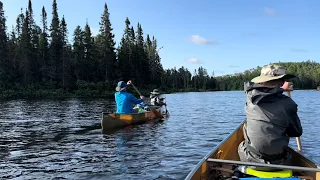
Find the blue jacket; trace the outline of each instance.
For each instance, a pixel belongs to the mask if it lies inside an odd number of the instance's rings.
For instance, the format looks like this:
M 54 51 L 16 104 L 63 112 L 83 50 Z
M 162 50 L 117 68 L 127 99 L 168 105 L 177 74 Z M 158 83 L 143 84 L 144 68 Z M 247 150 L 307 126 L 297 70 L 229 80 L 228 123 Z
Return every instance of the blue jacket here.
M 135 97 L 131 94 L 125 91 L 115 92 L 115 99 L 117 107 L 117 109 L 116 113 L 119 114 L 125 114 L 134 113 L 133 109 L 132 104 L 138 104 L 144 101 Z

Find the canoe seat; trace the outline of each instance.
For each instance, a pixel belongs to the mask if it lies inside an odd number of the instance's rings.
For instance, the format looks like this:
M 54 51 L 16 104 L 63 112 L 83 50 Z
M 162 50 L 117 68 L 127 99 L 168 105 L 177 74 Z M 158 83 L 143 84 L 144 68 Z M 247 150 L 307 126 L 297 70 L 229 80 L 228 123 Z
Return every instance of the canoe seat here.
M 288 170 L 284 169 L 276 171 L 267 171 L 257 170 L 251 167 L 245 166 L 239 166 L 238 169 L 241 172 L 245 174 L 261 178 L 289 178 L 293 176 L 293 172 L 292 170 Z

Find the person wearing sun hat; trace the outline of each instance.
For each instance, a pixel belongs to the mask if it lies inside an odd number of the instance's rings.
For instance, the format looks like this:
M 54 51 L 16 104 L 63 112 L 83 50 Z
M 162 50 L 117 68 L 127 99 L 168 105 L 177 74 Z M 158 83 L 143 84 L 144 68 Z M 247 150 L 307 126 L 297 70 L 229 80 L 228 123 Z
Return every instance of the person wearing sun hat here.
M 116 113 L 119 114 L 127 114 L 134 113 L 134 111 L 132 105 L 133 104 L 137 105 L 138 104 L 142 103 L 144 98 L 143 96 L 140 96 L 140 99 L 139 99 L 135 97 L 131 94 L 126 91 L 126 88 L 131 84 L 131 80 L 126 83 L 123 81 L 119 81 L 116 88 L 115 88 L 117 92 L 115 94 L 115 99 L 117 108 Z
M 162 101 L 163 99 L 164 98 L 160 98 L 160 94 L 161 94 L 158 89 L 154 89 L 151 93 L 150 91 L 150 104 L 154 106 L 158 106 L 167 105 Z
M 289 137 L 298 137 L 302 135 L 302 127 L 297 112 L 297 104 L 289 97 L 283 94 L 284 90 L 282 88 L 284 81 L 295 77 L 295 75 L 287 74 L 285 68 L 279 65 L 273 64 L 262 67 L 260 76 L 255 77 L 249 83 L 245 85 L 245 91 L 247 95 L 245 110 L 246 112 L 246 120 L 244 126 L 244 136 L 245 140 L 241 142 L 238 148 L 238 153 L 241 161 L 245 161 L 261 163 L 282 164 L 290 165 L 291 158 L 291 153 L 287 152 L 285 149 L 289 143 Z

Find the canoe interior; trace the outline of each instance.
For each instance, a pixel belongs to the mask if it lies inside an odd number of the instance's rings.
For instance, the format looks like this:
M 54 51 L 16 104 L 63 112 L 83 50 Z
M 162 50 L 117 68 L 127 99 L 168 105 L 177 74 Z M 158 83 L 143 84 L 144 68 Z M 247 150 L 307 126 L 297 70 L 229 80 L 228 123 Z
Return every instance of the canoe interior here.
M 230 172 L 233 172 L 232 169 L 235 165 L 225 163 L 211 162 L 207 161 L 208 158 L 228 160 L 240 161 L 238 154 L 238 147 L 240 143 L 244 140 L 243 131 L 243 123 L 236 128 L 232 134 L 231 134 L 214 149 L 200 161 L 196 167 L 190 172 L 186 179 L 199 180 L 219 179 L 218 176 L 220 175 L 231 176 Z M 301 154 L 289 147 L 286 149 L 292 153 L 293 164 L 292 166 L 308 167 L 315 168 L 319 167 L 312 161 L 308 159 Z M 320 172 L 300 171 L 293 171 L 293 175 L 302 176 L 308 176 L 309 178 L 318 179 L 320 180 Z M 225 170 L 216 170 L 222 168 Z
M 106 130 L 119 128 L 124 127 L 129 125 L 140 124 L 144 123 L 151 120 L 156 121 L 161 120 L 159 119 L 158 119 L 152 111 L 146 111 L 146 112 L 127 114 L 120 114 L 112 113 L 110 114 L 106 112 L 103 112 L 102 115 L 101 125 L 103 130 Z M 156 111 L 160 111 L 162 109 L 158 107 Z

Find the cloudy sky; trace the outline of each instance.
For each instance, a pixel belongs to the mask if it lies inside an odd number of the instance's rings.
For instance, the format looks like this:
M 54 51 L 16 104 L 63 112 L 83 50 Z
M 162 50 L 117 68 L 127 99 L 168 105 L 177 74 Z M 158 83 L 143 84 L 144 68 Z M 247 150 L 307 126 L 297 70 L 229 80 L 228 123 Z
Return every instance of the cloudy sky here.
M 183 65 L 191 70 L 200 66 L 205 67 L 210 75 L 214 70 L 216 75 L 239 72 L 272 62 L 285 61 L 301 61 L 309 59 L 319 61 L 320 38 L 319 34 L 320 30 L 320 1 L 312 0 L 305 1 L 279 0 L 258 1 L 254 0 L 226 0 L 222 1 L 212 0 L 193 1 L 189 0 L 139 0 L 135 1 L 121 0 L 57 0 L 60 18 L 63 14 L 68 25 L 70 41 L 74 30 L 77 25 L 84 26 L 87 19 L 94 33 L 98 33 L 100 17 L 103 11 L 104 3 L 108 4 L 112 24 L 117 42 L 119 42 L 123 33 L 125 17 L 128 17 L 135 28 L 139 21 L 142 25 L 144 32 L 155 36 L 158 40 L 159 47 L 163 46 L 160 52 L 164 68 L 179 67 Z M 7 26 L 10 31 L 21 8 L 26 8 L 29 0 L 2 0 L 7 18 Z M 40 22 L 41 7 L 45 5 L 48 15 L 48 23 L 51 23 L 52 0 L 33 0 L 33 7 L 36 21 Z

